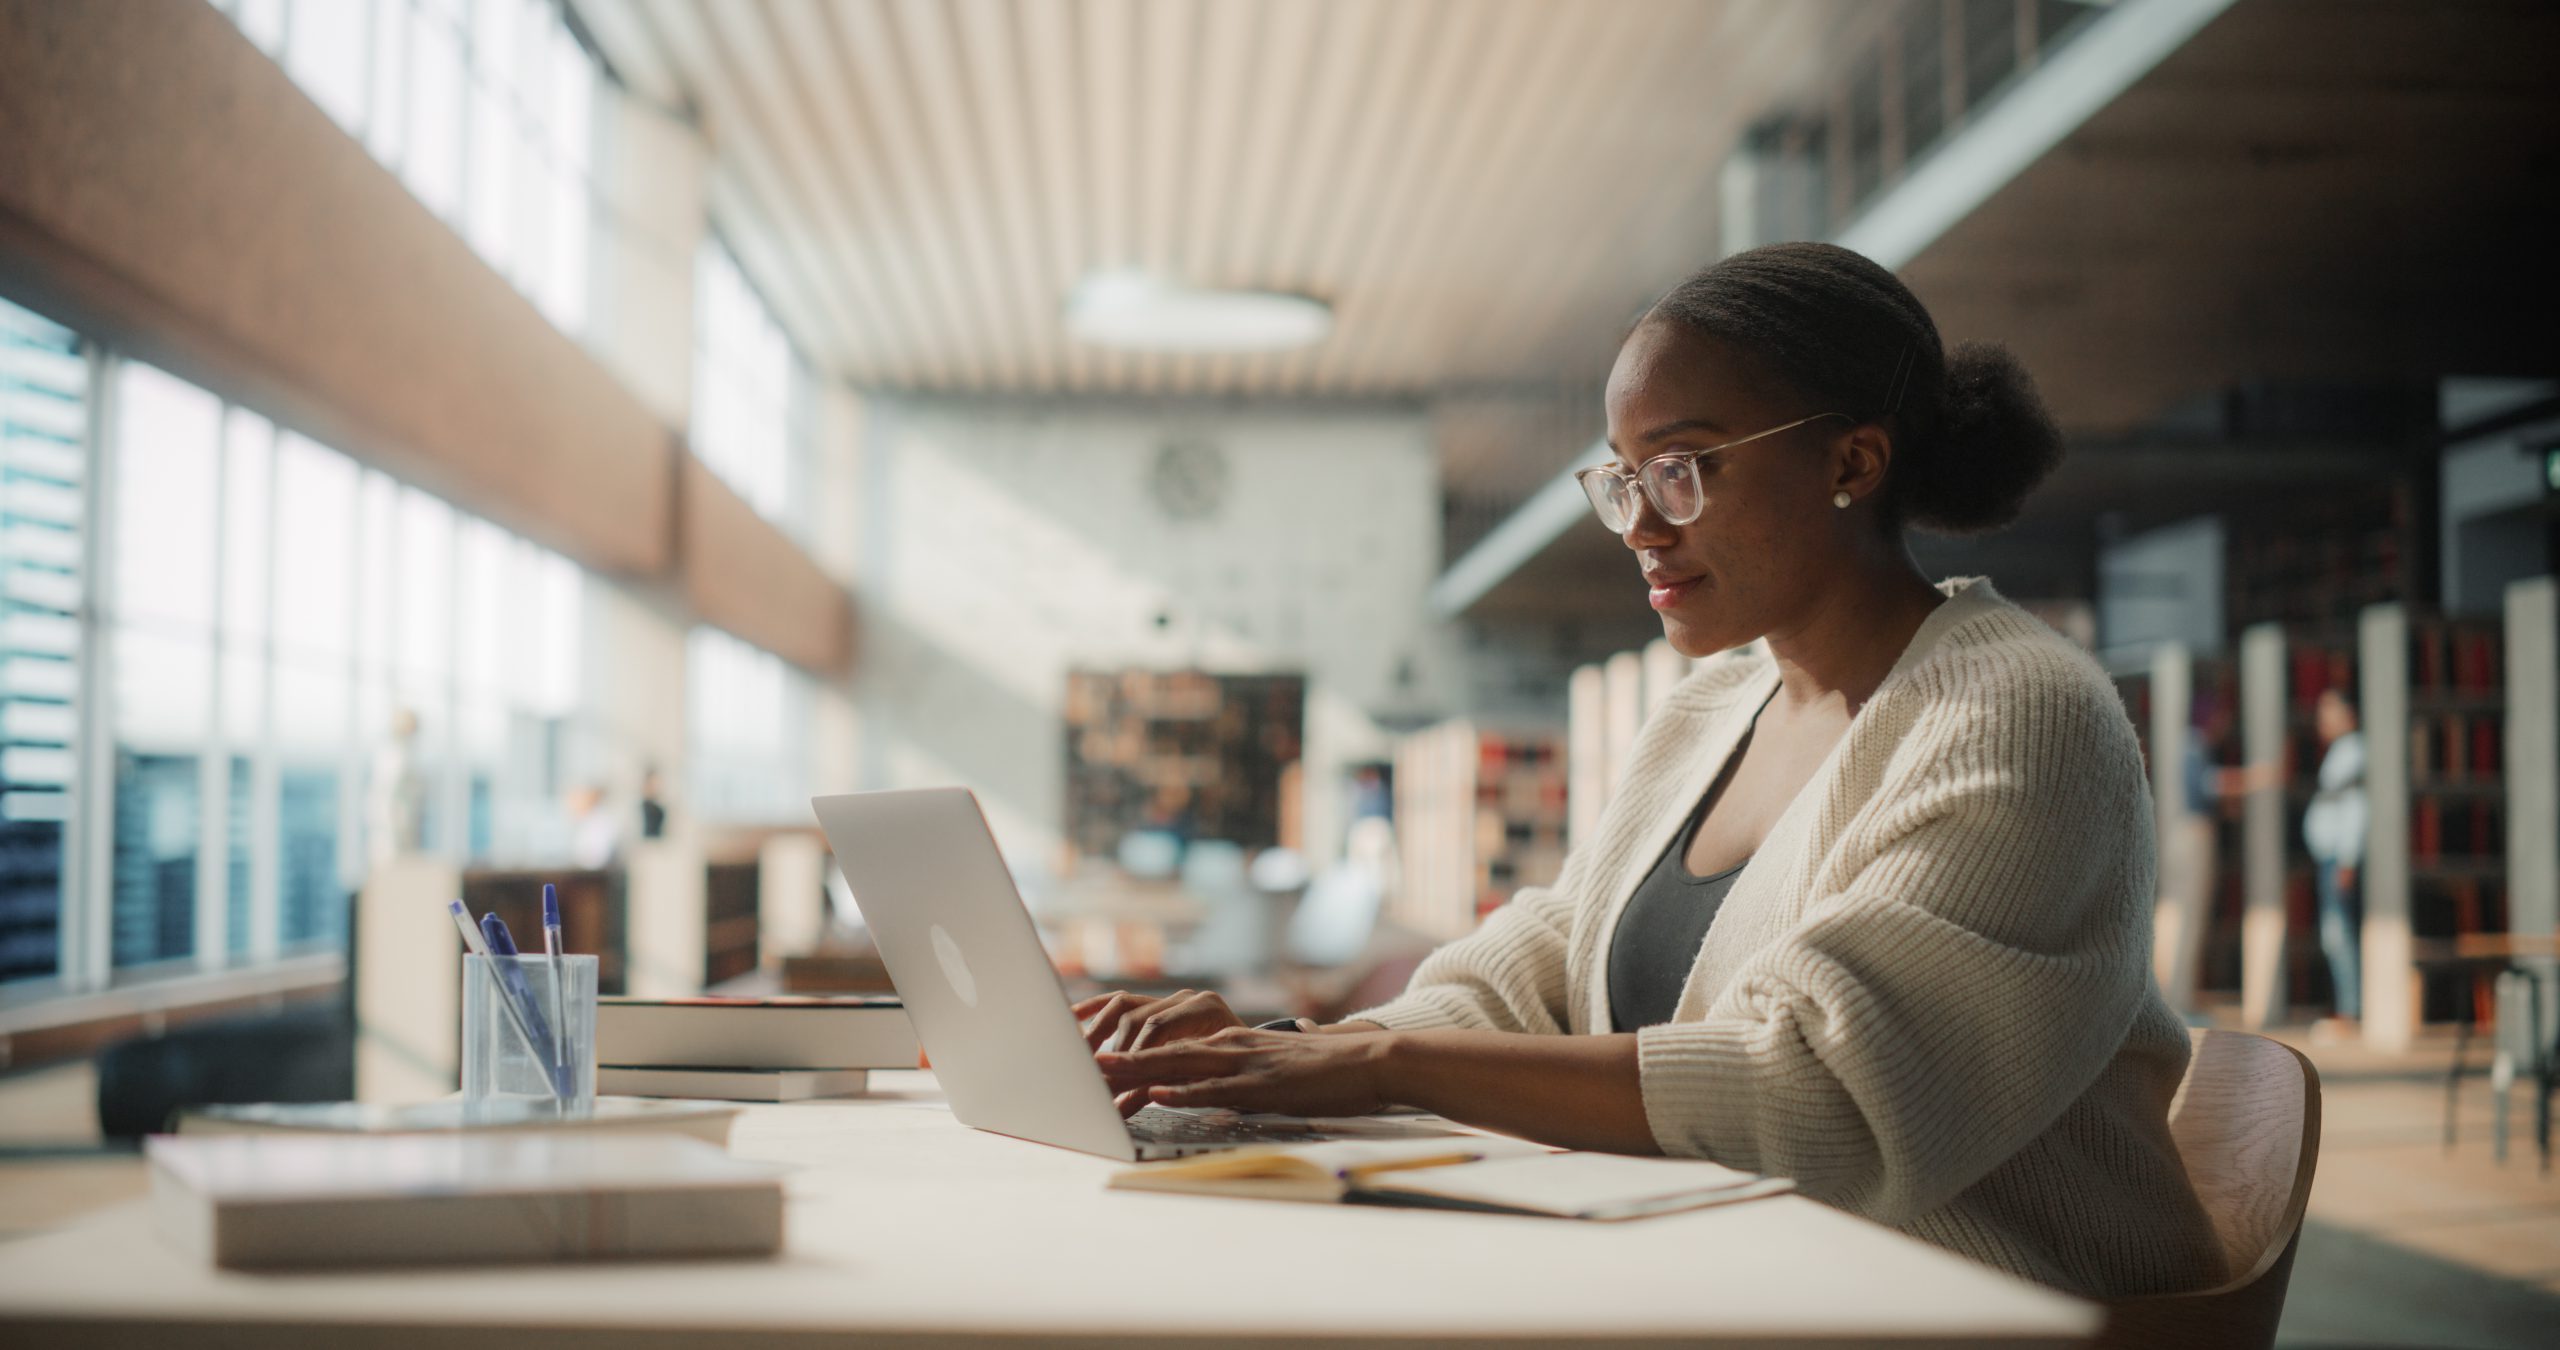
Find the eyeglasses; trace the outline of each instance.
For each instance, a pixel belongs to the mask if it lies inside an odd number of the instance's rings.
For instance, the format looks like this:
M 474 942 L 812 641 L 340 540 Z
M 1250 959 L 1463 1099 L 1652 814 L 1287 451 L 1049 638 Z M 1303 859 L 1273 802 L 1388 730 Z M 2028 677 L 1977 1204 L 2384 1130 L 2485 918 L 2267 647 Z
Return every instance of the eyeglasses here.
M 1677 526 L 1692 523 L 1702 514 L 1707 500 L 1697 460 L 1705 456 L 1784 432 L 1830 416 L 1854 421 L 1841 413 L 1819 413 L 1732 441 L 1701 449 L 1667 452 L 1644 461 L 1633 475 L 1611 466 L 1594 466 L 1574 474 L 1604 527 L 1622 534 L 1636 518 L 1638 488 L 1667 523 Z

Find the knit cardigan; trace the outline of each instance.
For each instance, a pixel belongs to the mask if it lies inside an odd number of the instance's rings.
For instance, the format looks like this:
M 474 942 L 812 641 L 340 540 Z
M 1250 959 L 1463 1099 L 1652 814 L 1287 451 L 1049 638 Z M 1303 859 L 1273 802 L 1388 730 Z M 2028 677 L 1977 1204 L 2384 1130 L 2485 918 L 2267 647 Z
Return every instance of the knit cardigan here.
M 2009 1271 L 2066 1290 L 2109 1296 L 2202 1289 L 2222 1278 L 2223 1258 L 2166 1126 L 2189 1053 L 2188 1033 L 2159 997 L 2149 971 L 2154 880 L 2152 807 L 2138 746 L 2112 683 L 2085 653 L 1975 579 L 1956 579 L 1825 761 L 1776 822 L 1710 926 L 1671 1021 L 1636 1033 L 1643 1110 L 1662 1151 L 1794 1178 L 1802 1193 Z M 1560 1035 L 1609 1032 L 1606 960 L 1622 906 L 1709 788 L 1779 675 L 1757 647 L 1706 662 L 1670 693 L 1640 734 L 1615 795 L 1551 888 L 1525 888 L 1469 935 L 1431 953 L 1398 999 L 1354 1016 L 1393 1029 L 1459 1027 Z

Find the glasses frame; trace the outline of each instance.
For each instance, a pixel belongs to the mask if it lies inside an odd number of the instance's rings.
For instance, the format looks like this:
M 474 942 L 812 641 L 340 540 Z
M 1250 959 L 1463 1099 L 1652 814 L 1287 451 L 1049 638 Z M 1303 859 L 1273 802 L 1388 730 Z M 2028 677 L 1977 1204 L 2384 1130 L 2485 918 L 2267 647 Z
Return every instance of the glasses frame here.
M 1702 515 L 1706 504 L 1703 489 L 1696 494 L 1697 507 L 1684 515 L 1676 515 L 1665 507 L 1663 498 L 1667 483 L 1658 487 L 1655 466 L 1660 465 L 1662 474 L 1683 473 L 1697 477 L 1697 462 L 1706 456 L 1782 433 L 1827 418 L 1839 418 L 1853 423 L 1857 420 L 1844 413 L 1826 412 L 1811 415 L 1737 439 L 1698 449 L 1672 451 L 1643 460 L 1632 474 L 1611 465 L 1598 465 L 1580 470 L 1573 475 L 1602 525 L 1615 533 L 1622 533 L 1636 521 L 1631 511 L 1622 523 L 1613 523 L 1605 488 L 1598 479 L 1635 487 L 1663 520 L 1676 527 L 1690 524 Z

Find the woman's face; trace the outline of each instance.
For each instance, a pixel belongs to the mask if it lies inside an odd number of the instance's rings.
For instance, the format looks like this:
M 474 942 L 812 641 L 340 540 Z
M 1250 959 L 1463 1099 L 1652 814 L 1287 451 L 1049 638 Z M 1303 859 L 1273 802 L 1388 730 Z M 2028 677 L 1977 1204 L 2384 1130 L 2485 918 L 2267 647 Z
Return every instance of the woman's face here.
M 1847 423 L 1827 419 L 1698 459 L 1705 506 L 1687 525 L 1672 525 L 1643 497 L 1621 539 L 1635 555 L 1649 597 L 1674 648 L 1694 660 L 1792 626 L 1806 612 L 1839 548 L 1840 523 L 1830 501 L 1836 469 L 1823 447 L 1837 440 Z M 1786 392 L 1756 381 L 1725 344 L 1671 323 L 1646 323 L 1630 336 L 1619 354 L 1605 390 L 1608 439 L 1619 469 L 1632 474 L 1642 462 L 1667 452 L 1706 450 L 1823 410 L 1797 406 Z

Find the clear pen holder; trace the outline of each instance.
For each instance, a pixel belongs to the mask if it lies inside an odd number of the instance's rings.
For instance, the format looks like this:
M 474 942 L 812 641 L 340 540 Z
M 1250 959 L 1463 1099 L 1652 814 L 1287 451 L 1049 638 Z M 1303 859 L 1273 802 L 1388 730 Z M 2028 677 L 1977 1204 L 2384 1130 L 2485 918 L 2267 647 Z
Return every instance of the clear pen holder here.
M 563 955 L 557 981 L 549 958 L 542 956 L 488 957 L 465 955 L 462 1006 L 462 1093 L 466 1109 L 483 1102 L 515 1112 L 556 1110 L 564 1117 L 592 1115 L 596 1083 L 594 1030 L 598 999 L 598 958 L 593 955 Z

